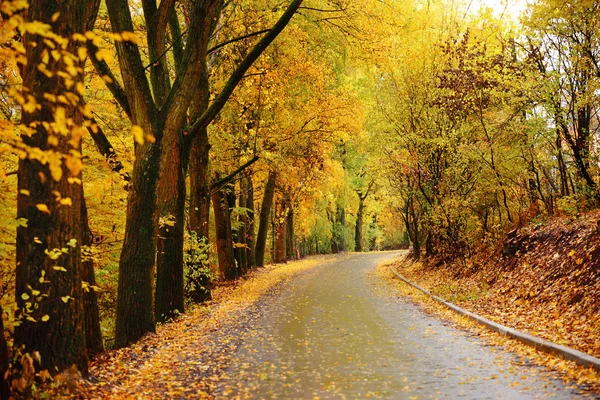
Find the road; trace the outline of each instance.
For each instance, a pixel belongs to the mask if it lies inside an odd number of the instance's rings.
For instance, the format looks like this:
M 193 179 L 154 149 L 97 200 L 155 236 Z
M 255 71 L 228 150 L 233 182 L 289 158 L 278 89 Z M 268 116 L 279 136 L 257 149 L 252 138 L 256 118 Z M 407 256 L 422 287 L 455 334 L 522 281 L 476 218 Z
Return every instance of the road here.
M 476 399 L 538 399 L 548 397 L 558 399 L 579 397 L 577 389 L 566 387 L 562 382 L 519 360 L 513 355 L 487 345 L 463 332 L 425 313 L 410 301 L 383 290 L 384 283 L 374 273 L 376 265 L 398 255 L 398 253 L 347 254 L 342 260 L 307 271 L 287 284 L 281 292 L 264 302 L 259 316 L 250 328 L 252 332 L 235 353 L 216 392 L 218 398 L 246 397 L 250 398 L 349 399 L 369 397 L 403 399 L 423 398 Z

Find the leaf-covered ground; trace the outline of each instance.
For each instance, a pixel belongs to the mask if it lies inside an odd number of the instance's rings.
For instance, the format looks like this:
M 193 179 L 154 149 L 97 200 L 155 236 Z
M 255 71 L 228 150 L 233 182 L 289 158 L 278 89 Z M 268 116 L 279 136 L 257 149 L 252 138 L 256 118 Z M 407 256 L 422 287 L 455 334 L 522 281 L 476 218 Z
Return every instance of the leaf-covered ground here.
M 404 263 L 397 268 L 404 276 L 438 295 L 467 309 L 497 322 L 563 345 L 600 357 L 600 235 L 598 224 L 600 213 L 593 212 L 580 219 L 556 218 L 523 228 L 508 235 L 502 246 L 492 253 L 478 255 L 467 263 L 457 263 L 450 265 L 426 266 L 421 263 Z M 599 378 L 597 373 L 579 368 L 552 357 L 540 357 L 546 359 L 546 363 L 565 372 L 571 377 L 598 387 Z
M 80 381 L 73 398 L 123 399 L 154 398 L 208 398 L 223 377 L 229 359 L 248 333 L 248 327 L 260 312 L 258 305 L 260 299 L 276 294 L 285 282 L 300 273 L 319 265 L 334 261 L 335 257 L 316 256 L 305 260 L 283 264 L 271 265 L 251 272 L 246 278 L 217 288 L 213 294 L 213 301 L 203 306 L 199 306 L 180 317 L 176 321 L 159 326 L 156 333 L 148 335 L 131 347 L 107 352 L 92 364 L 88 380 Z

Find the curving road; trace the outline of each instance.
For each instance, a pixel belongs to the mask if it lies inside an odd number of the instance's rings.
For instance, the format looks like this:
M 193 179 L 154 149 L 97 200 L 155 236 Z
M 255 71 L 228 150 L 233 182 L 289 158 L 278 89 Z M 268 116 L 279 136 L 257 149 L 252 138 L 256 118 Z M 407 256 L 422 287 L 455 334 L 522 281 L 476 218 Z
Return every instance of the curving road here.
M 265 301 L 260 316 L 250 329 L 252 333 L 236 352 L 216 393 L 218 398 L 321 398 L 350 399 L 367 397 L 404 399 L 423 398 L 476 399 L 505 399 L 576 398 L 580 396 L 576 388 L 568 388 L 562 382 L 545 375 L 536 367 L 525 365 L 514 356 L 488 346 L 426 314 L 411 302 L 386 293 L 384 286 L 373 273 L 377 264 L 399 255 L 399 253 L 349 254 L 341 261 L 318 267 L 289 282 L 281 292 Z

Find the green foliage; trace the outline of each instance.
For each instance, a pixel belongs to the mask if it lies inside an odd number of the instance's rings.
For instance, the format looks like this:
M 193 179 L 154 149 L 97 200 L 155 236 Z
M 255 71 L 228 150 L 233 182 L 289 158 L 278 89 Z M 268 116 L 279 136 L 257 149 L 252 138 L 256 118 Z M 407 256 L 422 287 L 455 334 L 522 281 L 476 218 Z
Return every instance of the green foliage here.
M 211 290 L 217 277 L 211 268 L 211 244 L 203 237 L 198 239 L 194 231 L 187 237 L 184 258 L 184 288 L 187 301 L 191 303 L 199 303 L 211 299 Z

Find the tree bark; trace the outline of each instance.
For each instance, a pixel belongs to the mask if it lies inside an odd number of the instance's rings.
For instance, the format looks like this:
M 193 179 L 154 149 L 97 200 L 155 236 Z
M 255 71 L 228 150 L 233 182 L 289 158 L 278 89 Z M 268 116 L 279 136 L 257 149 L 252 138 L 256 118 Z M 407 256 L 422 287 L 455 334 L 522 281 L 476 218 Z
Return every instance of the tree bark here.
M 284 198 L 281 198 L 278 202 L 276 209 L 275 224 L 275 234 L 276 238 L 274 255 L 274 259 L 275 263 L 283 263 L 287 262 L 287 257 L 286 253 L 287 247 L 286 235 L 287 229 L 286 231 L 287 211 L 286 202 Z
M 185 217 L 185 202 L 186 194 L 183 152 L 183 137 L 180 133 L 164 136 L 160 178 L 158 184 L 159 214 L 159 231 L 157 245 L 157 269 L 155 293 L 155 317 L 157 322 L 165 322 L 184 312 L 184 270 L 183 265 Z
M 247 209 L 247 213 L 244 218 L 244 226 L 246 249 L 247 270 L 249 270 L 255 266 L 255 257 L 254 250 L 255 246 L 254 229 L 254 219 L 255 215 L 254 200 L 254 190 L 251 176 L 246 171 L 242 180 L 242 192 L 245 193 L 245 201 L 243 206 Z
M 234 243 L 238 245 L 234 247 L 234 251 L 238 264 L 238 268 L 243 276 L 248 272 L 248 267 L 246 247 L 247 247 L 246 236 L 246 226 L 245 215 L 240 215 L 238 221 L 236 221 L 238 228 L 233 234 Z M 243 186 L 240 179 L 240 194 L 237 198 L 240 207 L 244 207 L 246 203 L 246 194 L 243 190 Z M 235 194 L 232 199 L 236 198 Z
M 364 199 L 359 195 L 359 206 L 357 214 L 357 218 L 355 228 L 355 252 L 363 252 L 363 228 L 364 210 L 365 206 L 364 203 Z
M 234 256 L 230 216 L 229 207 L 227 202 L 225 193 L 221 190 L 216 190 L 212 196 L 213 209 L 215 218 L 215 227 L 218 259 L 219 265 L 219 269 L 224 279 L 229 280 L 235 279 L 239 276 Z
M 8 382 L 5 378 L 5 375 L 8 370 L 9 366 L 9 361 L 8 348 L 3 326 L 3 313 L 1 305 L 0 308 L 0 400 L 8 400 L 10 396 L 10 390 Z
M 190 207 L 189 216 L 190 230 L 196 233 L 198 239 L 205 237 L 208 242 L 209 236 L 209 225 L 211 197 L 210 194 L 209 169 L 209 152 L 211 147 L 209 140 L 207 128 L 201 128 L 198 133 L 191 141 L 191 152 L 189 164 L 190 176 Z M 198 90 L 191 107 L 193 113 L 198 116 L 202 114 L 208 106 L 209 100 L 209 91 L 208 68 L 205 63 L 198 84 Z
M 256 240 L 255 255 L 255 263 L 258 268 L 264 266 L 264 256 L 266 248 L 267 237 L 269 226 L 269 219 L 273 202 L 277 177 L 276 172 L 270 171 L 267 179 L 259 220 L 259 226 Z
M 125 237 L 119 265 L 119 277 L 117 295 L 117 307 L 115 341 L 116 347 L 124 347 L 136 341 L 146 333 L 155 331 L 155 325 L 152 305 L 153 301 L 152 291 L 156 252 L 156 223 L 155 219 L 156 199 L 156 186 L 158 178 L 158 167 L 160 156 L 160 147 L 155 144 L 146 144 L 136 149 L 136 159 L 134 166 L 128 200 Z
M 234 185 L 235 184 L 231 183 L 225 186 L 226 199 L 229 210 L 230 221 L 229 222 L 232 238 L 234 258 L 238 267 L 238 271 L 240 276 L 245 273 L 245 261 L 242 260 L 243 256 L 243 249 L 238 245 L 242 244 L 243 239 L 239 236 L 242 236 L 240 232 L 241 228 L 239 229 L 233 229 L 234 222 L 237 226 L 237 221 L 233 220 L 233 211 L 236 206 L 237 201 L 237 197 L 235 191 Z
M 87 283 L 88 289 L 83 291 L 84 313 L 84 326 L 87 351 L 90 356 L 98 354 L 104 351 L 103 339 L 100 326 L 100 320 L 98 304 L 98 297 L 95 289 L 96 283 L 94 266 L 94 262 L 91 254 L 86 254 L 86 250 L 91 249 L 93 235 L 90 229 L 88 221 L 88 216 L 85 198 L 82 198 L 81 208 L 82 206 L 82 244 L 85 248 L 82 252 L 82 265 L 83 269 L 82 278 L 83 282 Z
M 74 365 L 83 373 L 87 373 L 88 361 L 84 328 L 84 306 L 82 288 L 81 246 L 83 241 L 82 227 L 81 142 L 83 131 L 83 116 L 79 110 L 83 102 L 80 96 L 55 73 L 65 68 L 62 62 L 51 57 L 46 63 L 43 55 L 54 48 L 35 34 L 26 33 L 23 38 L 28 63 L 22 69 L 23 87 L 26 95 L 32 95 L 40 107 L 32 112 L 23 111 L 21 124 L 32 129 L 32 135 L 21 135 L 24 145 L 60 156 L 57 163 L 42 163 L 32 157 L 19 160 L 18 181 L 17 218 L 27 220 L 27 226 L 20 225 L 17 230 L 17 254 L 16 299 L 20 323 L 15 329 L 14 345 L 28 353 L 39 352 L 41 359 L 41 368 L 56 373 Z M 25 17 L 27 21 L 39 21 L 51 25 L 54 33 L 66 38 L 77 32 L 82 33 L 95 19 L 99 4 L 96 0 L 75 4 L 50 0 L 30 2 Z M 49 101 L 45 95 L 65 95 L 68 91 L 76 100 L 67 105 Z M 41 122 L 55 122 L 55 114 L 63 114 L 64 125 L 45 128 Z M 76 82 L 83 82 L 83 62 L 78 63 L 81 72 L 71 78 Z M 76 55 L 76 44 L 71 40 L 65 50 Z M 54 74 L 49 77 L 43 74 L 38 67 L 43 66 Z M 59 16 L 55 21 L 50 20 L 54 14 Z M 45 253 L 55 254 L 52 259 Z
M 297 253 L 297 247 L 295 242 L 294 223 L 294 211 L 291 202 L 289 198 L 287 203 L 288 209 L 286 219 L 286 254 L 288 260 L 294 260 L 299 258 L 299 255 Z

